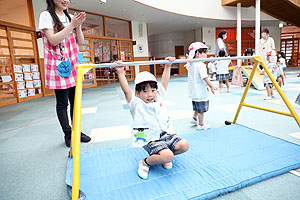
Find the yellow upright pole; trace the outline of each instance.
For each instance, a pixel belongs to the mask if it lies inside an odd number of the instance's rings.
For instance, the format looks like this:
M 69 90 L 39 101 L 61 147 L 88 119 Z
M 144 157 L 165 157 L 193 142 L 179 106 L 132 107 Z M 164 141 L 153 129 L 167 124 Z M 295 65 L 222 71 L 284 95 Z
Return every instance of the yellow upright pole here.
M 249 89 L 254 76 L 256 69 L 257 71 L 258 64 L 259 62 L 258 61 L 254 59 L 254 65 L 251 72 L 250 76 L 246 85 L 246 87 L 243 94 L 239 105 L 235 116 L 233 121 L 232 124 L 235 124 L 239 115 L 242 105 L 244 102 Z
M 294 118 L 296 121 L 299 127 L 300 127 L 300 120 L 297 114 L 293 108 L 291 104 L 287 98 L 286 97 L 281 88 L 278 84 L 273 76 L 266 65 L 263 61 L 260 56 L 255 56 L 255 60 L 259 60 L 265 71 L 268 75 L 275 87 L 278 92 L 286 105 Z
M 80 152 L 81 120 L 81 115 L 82 95 L 82 88 L 83 74 L 83 70 L 80 66 L 76 66 L 77 68 L 77 79 L 75 92 L 74 107 L 73 122 L 72 129 L 71 150 L 73 158 L 73 172 L 72 193 L 72 200 L 78 200 L 79 194 L 79 186 L 80 166 Z

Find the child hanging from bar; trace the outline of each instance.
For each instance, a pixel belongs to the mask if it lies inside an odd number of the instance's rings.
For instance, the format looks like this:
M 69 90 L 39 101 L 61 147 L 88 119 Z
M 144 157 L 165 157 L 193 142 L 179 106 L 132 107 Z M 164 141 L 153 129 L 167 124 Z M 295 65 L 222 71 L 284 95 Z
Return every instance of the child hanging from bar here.
M 124 67 L 116 67 L 117 73 L 121 87 L 125 95 L 126 100 L 129 105 L 130 111 L 133 118 L 132 143 L 132 147 L 143 147 L 149 154 L 149 156 L 140 160 L 138 168 L 138 175 L 143 179 L 147 179 L 150 166 L 160 164 L 166 169 L 171 169 L 174 156 L 186 152 L 189 147 L 188 141 L 176 135 L 165 106 L 162 101 L 166 94 L 166 90 L 170 76 L 171 68 L 171 64 L 166 64 L 161 79 L 161 84 L 157 81 L 153 74 L 146 72 L 140 72 L 135 79 L 135 95 L 132 95 L 132 92 L 129 87 L 125 74 Z M 168 57 L 165 59 L 172 62 L 176 59 L 172 57 Z

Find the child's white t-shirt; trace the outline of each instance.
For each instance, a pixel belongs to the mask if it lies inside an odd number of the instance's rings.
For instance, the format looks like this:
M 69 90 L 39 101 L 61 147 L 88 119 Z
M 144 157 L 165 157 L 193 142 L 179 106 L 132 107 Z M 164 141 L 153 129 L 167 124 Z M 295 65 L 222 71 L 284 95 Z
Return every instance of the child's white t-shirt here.
M 215 63 L 211 62 L 209 62 L 208 65 L 208 67 L 211 73 L 212 71 L 212 73 L 216 72 Z
M 141 147 L 145 145 L 151 141 L 158 140 L 160 137 L 160 133 L 164 131 L 170 134 L 176 134 L 172 124 L 167 111 L 166 107 L 163 102 L 163 99 L 166 92 L 162 85 L 158 83 L 157 99 L 152 103 L 145 103 L 143 100 L 136 96 L 133 96 L 129 104 L 130 111 L 133 118 L 133 126 L 131 138 L 132 141 L 131 146 L 134 147 Z M 141 131 L 138 129 L 144 129 Z
M 219 60 L 215 61 L 216 63 L 216 73 L 219 74 L 227 74 L 229 73 L 228 68 L 229 65 L 231 61 L 229 60 Z
M 53 29 L 54 25 L 54 22 L 49 12 L 47 11 L 43 11 L 40 15 L 39 21 L 39 25 L 38 29 L 42 31 L 44 29 Z M 68 17 L 67 17 L 64 12 L 61 16 L 59 15 L 57 15 L 60 20 L 64 26 L 66 26 L 70 23 Z M 69 14 L 72 19 L 73 15 Z
M 271 63 L 270 62 L 266 63 L 267 66 L 274 79 L 278 78 L 277 77 L 277 70 L 275 70 L 279 67 L 276 66 L 276 63 Z M 272 83 L 271 79 L 269 77 L 265 71 L 264 70 L 264 74 L 263 81 L 265 83 Z
M 285 59 L 281 57 L 282 58 L 279 58 L 280 65 L 282 68 L 286 68 L 286 64 Z
M 208 78 L 206 66 L 203 62 L 195 62 L 187 65 L 188 75 L 188 85 L 189 97 L 194 101 L 207 101 L 209 100 L 208 95 L 207 85 L 205 81 L 203 79 Z

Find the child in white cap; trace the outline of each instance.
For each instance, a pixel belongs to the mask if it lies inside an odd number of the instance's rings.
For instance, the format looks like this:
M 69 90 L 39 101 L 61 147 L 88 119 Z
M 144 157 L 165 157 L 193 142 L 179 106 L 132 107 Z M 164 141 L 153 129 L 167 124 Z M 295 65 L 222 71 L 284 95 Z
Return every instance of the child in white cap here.
M 208 91 L 207 86 L 210 87 L 213 94 L 216 88 L 214 86 L 210 81 L 207 74 L 207 70 L 206 65 L 202 62 L 194 62 L 186 64 L 186 67 L 188 71 L 188 85 L 189 95 L 192 100 L 194 114 L 191 122 L 193 125 L 197 125 L 197 130 L 207 130 L 210 126 L 204 123 L 204 113 L 208 111 L 209 105 Z M 189 47 L 189 59 L 200 58 L 207 58 L 207 54 L 206 54 L 208 47 L 204 44 L 200 42 L 193 42 Z M 197 120 L 198 117 L 198 122 Z
M 129 87 L 124 71 L 124 67 L 117 67 L 116 69 L 120 84 L 129 105 L 130 111 L 133 118 L 132 143 L 132 147 L 143 147 L 149 154 L 149 156 L 139 161 L 138 174 L 142 179 L 147 179 L 150 166 L 160 164 L 166 169 L 172 169 L 172 162 L 174 155 L 180 154 L 186 152 L 189 147 L 188 141 L 177 136 L 174 129 L 167 112 L 167 110 L 162 101 L 166 93 L 167 86 L 170 76 L 171 64 L 166 64 L 161 79 L 161 84 L 157 82 L 156 78 L 150 72 L 142 72 L 137 75 L 135 79 L 135 95 L 132 95 L 132 92 Z M 166 60 L 173 62 L 175 59 L 171 57 L 167 57 Z

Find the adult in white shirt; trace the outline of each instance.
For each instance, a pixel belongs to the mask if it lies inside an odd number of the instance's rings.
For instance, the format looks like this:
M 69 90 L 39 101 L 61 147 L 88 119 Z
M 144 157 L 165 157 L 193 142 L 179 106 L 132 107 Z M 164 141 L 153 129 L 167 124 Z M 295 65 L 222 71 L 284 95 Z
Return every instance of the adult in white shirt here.
M 267 61 L 267 52 L 269 52 L 273 50 L 275 50 L 275 45 L 274 40 L 273 38 L 269 36 L 269 30 L 266 28 L 264 28 L 261 35 L 262 37 L 259 41 L 258 49 L 257 54 L 261 56 L 262 56 L 263 61 L 266 63 Z
M 226 30 L 222 30 L 218 35 L 218 38 L 216 42 L 215 57 L 218 57 L 219 56 L 219 52 L 220 50 L 224 50 L 225 52 L 225 56 L 227 57 L 228 55 L 224 41 L 225 40 L 227 39 L 227 32 Z

